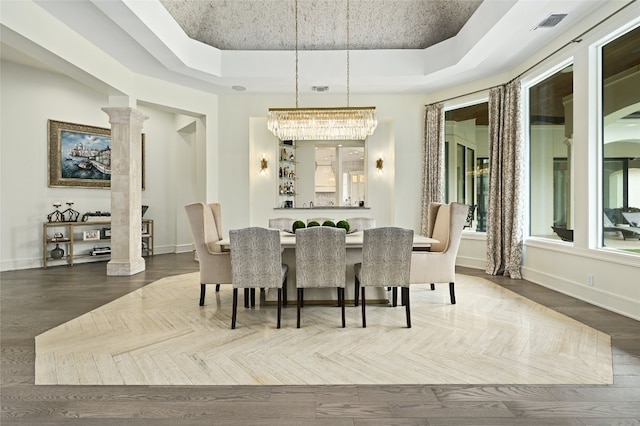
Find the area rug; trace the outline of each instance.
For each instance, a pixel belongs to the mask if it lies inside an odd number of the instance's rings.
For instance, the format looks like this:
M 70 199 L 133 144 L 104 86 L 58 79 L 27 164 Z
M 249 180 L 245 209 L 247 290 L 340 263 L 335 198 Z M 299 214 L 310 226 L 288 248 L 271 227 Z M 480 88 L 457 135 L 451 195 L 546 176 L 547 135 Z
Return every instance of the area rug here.
M 404 307 L 384 305 L 367 305 L 367 328 L 361 328 L 361 311 L 359 307 L 347 306 L 347 328 L 340 328 L 340 309 L 335 306 L 304 306 L 301 329 L 296 329 L 296 304 L 283 309 L 282 328 L 276 330 L 276 306 L 265 304 L 248 309 L 239 305 L 237 329 L 230 329 L 232 290 L 227 284 L 216 294 L 210 285 L 205 306 L 199 307 L 199 273 L 192 273 L 164 278 L 37 336 L 35 372 L 37 385 L 323 385 L 370 384 L 611 384 L 613 379 L 609 336 L 481 278 L 456 275 L 457 305 L 450 305 L 448 286 L 411 286 L 412 329 L 406 328 Z

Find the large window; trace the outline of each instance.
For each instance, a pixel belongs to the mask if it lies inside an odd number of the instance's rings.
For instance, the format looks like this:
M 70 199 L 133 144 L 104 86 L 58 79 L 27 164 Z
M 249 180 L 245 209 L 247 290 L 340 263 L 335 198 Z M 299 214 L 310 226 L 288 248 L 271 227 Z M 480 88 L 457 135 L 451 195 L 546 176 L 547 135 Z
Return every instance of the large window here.
M 569 65 L 533 86 L 529 90 L 530 174 L 530 235 L 545 238 L 573 241 L 571 181 L 571 158 L 573 138 L 572 118 L 573 112 L 573 66 Z
M 602 245 L 614 249 L 640 254 L 640 177 L 640 28 L 636 28 L 603 46 L 601 58 L 602 62 L 602 186 Z
M 453 200 L 475 207 L 474 218 L 469 227 L 470 229 L 480 232 L 486 232 L 486 227 L 488 200 L 488 157 L 489 153 L 488 134 L 488 102 L 450 110 L 445 112 L 445 178 L 445 201 Z

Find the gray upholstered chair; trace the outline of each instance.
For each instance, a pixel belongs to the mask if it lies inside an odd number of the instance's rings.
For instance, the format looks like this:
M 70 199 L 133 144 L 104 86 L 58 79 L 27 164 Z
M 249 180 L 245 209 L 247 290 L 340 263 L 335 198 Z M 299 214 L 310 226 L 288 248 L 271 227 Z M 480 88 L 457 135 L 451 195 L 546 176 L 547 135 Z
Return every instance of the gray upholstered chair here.
M 345 230 L 341 228 L 325 227 L 311 227 L 313 228 L 300 229 L 296 230 L 296 275 L 297 297 L 297 327 L 300 328 L 301 320 L 300 320 L 305 288 L 319 288 L 336 287 L 338 294 L 338 302 L 342 312 L 342 327 L 345 328 L 345 299 L 344 295 L 346 266 L 346 255 Z
M 292 232 L 293 224 L 297 219 L 287 218 L 282 217 L 280 218 L 275 218 L 269 219 L 268 227 L 274 229 L 279 229 L 277 230 Z
M 363 328 L 366 327 L 366 307 L 365 291 L 366 287 L 390 287 L 394 288 L 401 287 L 406 313 L 407 328 L 411 328 L 410 306 L 409 299 L 409 282 L 411 263 L 411 256 L 413 244 L 413 230 L 394 227 L 382 227 L 363 231 L 363 262 L 354 264 L 355 278 L 355 304 L 358 305 L 358 293 L 361 287 L 362 321 Z
M 243 228 L 245 229 L 231 230 L 229 234 L 230 239 L 233 295 L 232 328 L 235 329 L 237 313 L 237 296 L 239 288 L 249 289 L 262 288 L 277 288 L 278 294 L 277 321 L 277 328 L 280 328 L 281 320 L 282 298 L 287 297 L 286 292 L 288 265 L 281 263 L 281 253 L 280 234 L 278 230 L 255 227 Z
M 199 263 L 201 289 L 199 306 L 205 305 L 206 284 L 216 284 L 216 291 L 219 291 L 221 283 L 231 283 L 232 281 L 230 253 L 221 249 L 217 242 L 222 239 L 221 209 L 220 204 L 216 203 L 209 204 L 195 203 L 185 207 L 195 245 Z
M 446 204 L 438 203 L 430 203 L 428 207 L 429 211 L 428 236 L 440 242 L 431 245 L 430 251 L 413 251 L 411 266 L 411 276 L 410 280 L 412 284 L 431 284 L 431 290 L 435 289 L 435 283 L 449 283 L 451 304 L 456 304 L 455 293 L 455 263 L 463 229 L 469 210 L 468 205 L 457 203 Z
M 371 218 L 361 217 L 357 217 L 348 219 L 347 220 L 350 226 L 350 232 L 361 231 L 368 229 L 372 229 L 376 227 L 376 223 L 375 219 Z

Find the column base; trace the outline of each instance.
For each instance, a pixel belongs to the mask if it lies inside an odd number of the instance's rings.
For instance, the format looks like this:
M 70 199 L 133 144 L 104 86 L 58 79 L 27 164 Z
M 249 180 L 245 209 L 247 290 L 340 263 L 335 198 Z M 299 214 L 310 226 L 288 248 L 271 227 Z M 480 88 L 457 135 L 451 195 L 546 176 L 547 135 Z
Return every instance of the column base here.
M 145 260 L 142 258 L 132 260 L 131 262 L 120 262 L 112 260 L 108 262 L 107 267 L 107 276 L 130 276 L 145 271 L 146 267 Z

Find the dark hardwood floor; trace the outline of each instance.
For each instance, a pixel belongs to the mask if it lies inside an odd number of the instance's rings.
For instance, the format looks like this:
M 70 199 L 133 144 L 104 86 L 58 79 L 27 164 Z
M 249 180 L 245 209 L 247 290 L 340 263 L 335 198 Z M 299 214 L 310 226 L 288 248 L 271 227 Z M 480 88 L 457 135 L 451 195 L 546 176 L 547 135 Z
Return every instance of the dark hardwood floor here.
M 147 257 L 147 271 L 132 277 L 105 277 L 105 262 L 62 267 L 4 272 L 0 274 L 1 296 L 1 323 L 0 332 L 2 425 L 150 425 L 157 426 L 181 424 L 196 425 L 534 425 L 640 425 L 640 323 L 526 281 L 486 276 L 483 271 L 459 267 L 459 273 L 484 277 L 513 291 L 606 333 L 612 337 L 614 384 L 606 386 L 533 385 L 519 386 L 490 383 L 478 386 L 441 385 L 381 386 L 40 386 L 34 386 L 34 338 L 38 334 L 165 276 L 197 271 L 197 264 L 189 254 Z

